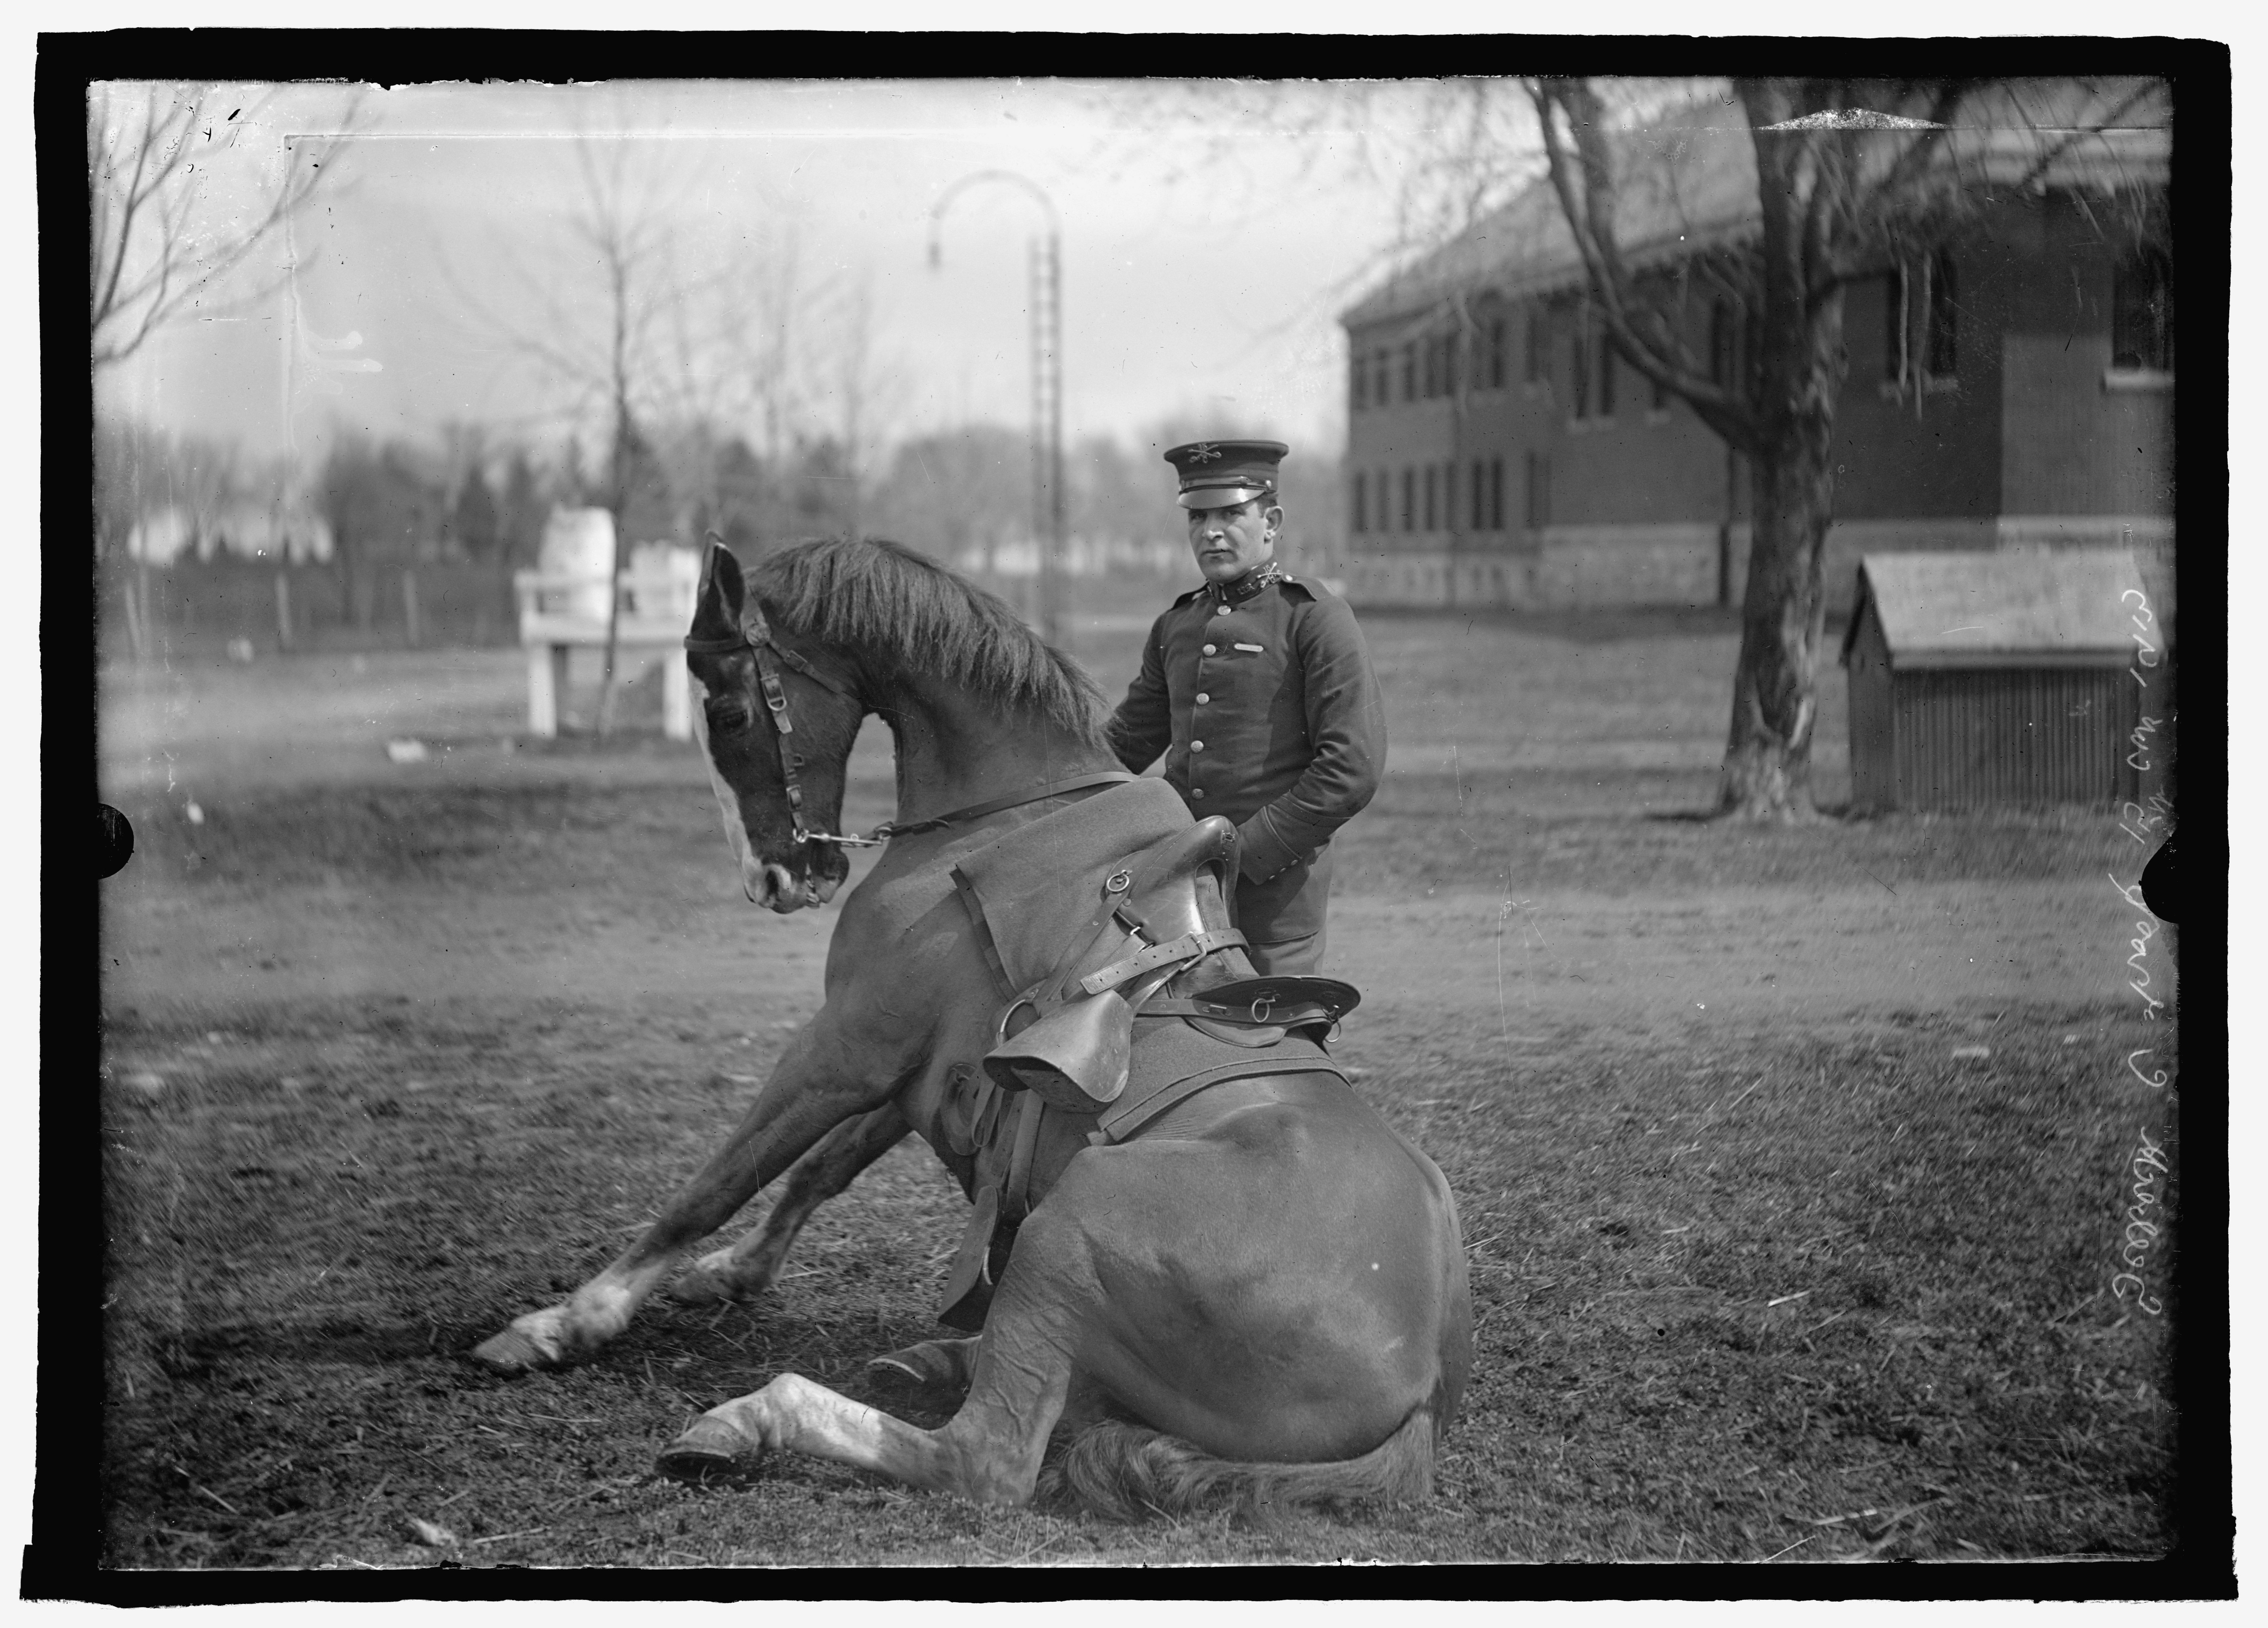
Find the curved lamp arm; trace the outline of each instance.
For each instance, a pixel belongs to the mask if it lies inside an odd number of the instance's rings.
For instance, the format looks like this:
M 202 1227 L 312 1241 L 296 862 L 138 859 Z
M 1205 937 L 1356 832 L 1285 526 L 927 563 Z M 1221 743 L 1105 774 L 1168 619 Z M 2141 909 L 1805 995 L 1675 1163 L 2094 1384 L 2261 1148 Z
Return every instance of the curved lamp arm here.
M 1049 195 L 1029 178 L 1012 171 L 994 169 L 973 173 L 952 183 L 939 197 L 931 212 L 928 258 L 932 269 L 941 264 L 941 222 L 952 202 L 970 188 L 984 182 L 1003 182 L 1018 188 L 1039 203 L 1046 217 L 1049 239 L 1060 237 L 1060 218 Z

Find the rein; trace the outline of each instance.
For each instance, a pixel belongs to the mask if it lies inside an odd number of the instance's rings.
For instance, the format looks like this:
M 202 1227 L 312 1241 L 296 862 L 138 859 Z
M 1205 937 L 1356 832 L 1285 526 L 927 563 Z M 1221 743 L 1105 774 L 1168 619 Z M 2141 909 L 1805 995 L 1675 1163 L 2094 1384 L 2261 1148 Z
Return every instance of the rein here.
M 703 638 L 688 634 L 681 642 L 688 653 L 723 655 L 747 649 L 755 662 L 760 689 L 772 716 L 785 794 L 799 843 L 826 843 L 849 847 L 880 847 L 894 836 L 930 830 L 1083 789 L 1132 780 L 1135 777 L 1123 770 L 1101 771 L 1047 783 L 1034 792 L 1012 794 L 917 821 L 880 823 L 865 836 L 814 830 L 806 825 L 799 770 L 801 759 L 789 742 L 794 728 L 778 663 L 791 667 L 830 691 L 860 704 L 862 716 L 867 709 L 856 690 L 821 671 L 799 653 L 777 643 L 755 594 L 747 595 L 740 630 L 730 637 Z

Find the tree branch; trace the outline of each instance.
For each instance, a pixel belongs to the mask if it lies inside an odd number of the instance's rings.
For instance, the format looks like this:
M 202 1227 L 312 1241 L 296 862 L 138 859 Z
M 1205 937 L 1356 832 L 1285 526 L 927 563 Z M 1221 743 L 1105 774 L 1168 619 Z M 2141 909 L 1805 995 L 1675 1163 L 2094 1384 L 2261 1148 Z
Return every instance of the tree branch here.
M 1629 291 L 1614 233 L 1616 188 L 1598 103 L 1587 86 L 1533 78 L 1527 83 L 1543 131 L 1549 177 L 1609 331 L 1630 362 L 1642 375 L 1682 396 L 1715 432 L 1743 452 L 1753 449 L 1757 425 L 1746 401 L 1703 375 L 1639 334 L 1631 318 Z M 1566 117 L 1585 171 L 1583 190 L 1579 196 L 1571 160 L 1554 114 Z

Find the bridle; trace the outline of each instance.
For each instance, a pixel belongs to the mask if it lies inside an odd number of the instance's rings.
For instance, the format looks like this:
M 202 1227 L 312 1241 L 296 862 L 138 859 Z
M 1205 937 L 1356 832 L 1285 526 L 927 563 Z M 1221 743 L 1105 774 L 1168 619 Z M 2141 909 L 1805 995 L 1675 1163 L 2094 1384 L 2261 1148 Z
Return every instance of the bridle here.
M 746 596 L 740 629 L 730 636 L 703 638 L 688 633 L 681 642 L 688 653 L 722 655 L 748 650 L 755 667 L 760 690 L 772 717 L 785 794 L 798 844 L 819 843 L 850 847 L 880 847 L 895 836 L 929 830 L 1075 791 L 1133 779 L 1123 770 L 1102 771 L 1049 782 L 1030 792 L 1013 794 L 917 821 L 880 823 L 864 836 L 814 830 L 806 824 L 799 770 L 802 760 L 790 742 L 794 728 L 780 667 L 791 667 L 827 689 L 858 704 L 861 717 L 870 710 L 856 689 L 819 670 L 803 656 L 777 642 L 754 592 Z
M 746 649 L 752 655 L 763 702 L 772 716 L 786 799 L 789 803 L 797 843 L 830 843 L 844 846 L 881 846 L 895 831 L 887 822 L 866 836 L 814 830 L 806 824 L 799 770 L 802 760 L 791 743 L 794 727 L 780 668 L 788 666 L 830 691 L 858 704 L 862 718 L 867 709 L 856 689 L 826 674 L 797 652 L 776 642 L 754 593 L 747 595 L 740 628 L 729 637 L 702 638 L 688 633 L 682 641 L 688 653 L 725 655 Z

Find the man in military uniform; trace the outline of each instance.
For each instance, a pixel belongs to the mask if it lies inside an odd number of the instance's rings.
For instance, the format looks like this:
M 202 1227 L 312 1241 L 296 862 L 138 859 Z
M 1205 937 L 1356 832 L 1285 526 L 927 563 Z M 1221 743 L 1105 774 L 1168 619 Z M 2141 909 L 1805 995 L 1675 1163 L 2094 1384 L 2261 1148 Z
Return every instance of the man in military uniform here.
M 1108 724 L 1108 741 L 1127 769 L 1139 773 L 1164 754 L 1164 777 L 1198 816 L 1223 814 L 1238 825 L 1240 875 L 1230 910 L 1260 975 L 1315 974 L 1323 957 L 1333 834 L 1371 800 L 1387 748 L 1382 704 L 1366 646 L 1350 607 L 1322 586 L 1286 575 L 1275 557 L 1285 512 L 1278 500 L 1277 471 L 1289 447 L 1273 441 L 1227 440 L 1180 446 L 1163 454 L 1178 472 L 1190 545 L 1206 585 L 1182 596 L 1152 624 L 1138 674 Z

